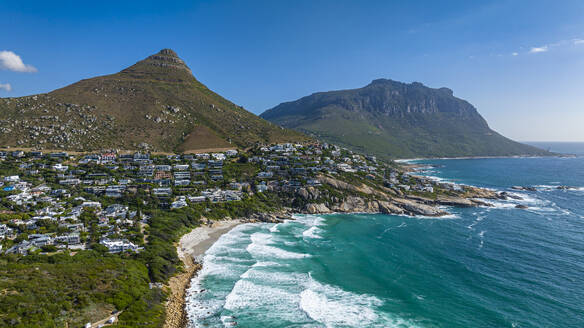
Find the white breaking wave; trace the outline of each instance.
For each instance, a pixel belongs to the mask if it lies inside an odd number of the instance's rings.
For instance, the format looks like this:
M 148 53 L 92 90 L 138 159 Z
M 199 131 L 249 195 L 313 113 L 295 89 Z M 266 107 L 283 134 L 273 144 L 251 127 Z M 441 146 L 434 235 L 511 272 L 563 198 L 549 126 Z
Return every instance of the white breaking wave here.
M 486 231 L 481 231 L 478 235 L 480 239 L 479 249 L 481 249 L 483 247 L 484 243 L 484 233 L 485 235 Z
M 251 235 L 252 244 L 248 245 L 246 249 L 254 258 L 259 259 L 268 258 L 291 259 L 298 259 L 312 256 L 310 254 L 306 254 L 293 252 L 284 250 L 280 248 L 270 245 L 272 240 L 272 235 L 260 232 L 257 232 Z
M 278 228 L 279 224 L 280 223 L 276 224 L 269 229 L 269 231 L 273 233 L 278 232 L 279 232 Z
M 242 278 L 236 282 L 230 293 L 226 296 L 225 300 L 224 309 L 238 313 L 251 313 L 257 319 L 263 318 L 270 320 L 277 316 L 277 319 L 299 324 L 305 321 L 304 315 L 298 305 L 300 300 L 299 289 L 307 279 L 307 275 L 299 273 L 288 273 L 263 271 L 261 267 L 259 268 L 252 268 L 242 275 Z
M 302 233 L 303 237 L 306 238 L 322 239 L 322 238 L 319 234 L 318 236 L 318 232 L 322 231 L 321 229 L 316 226 L 313 226 L 306 230 Z
M 584 187 L 580 186 L 565 186 L 562 188 L 558 188 L 561 187 L 559 184 L 555 185 L 547 185 L 543 184 L 541 185 L 536 185 L 535 187 L 540 191 L 555 191 L 553 190 L 562 191 L 584 191 Z
M 279 266 L 283 266 L 283 264 L 275 262 L 268 261 L 266 262 L 257 262 L 251 267 L 262 267 Z
M 310 257 L 311 255 L 284 250 L 285 236 L 281 236 L 282 232 L 270 233 L 274 225 L 260 224 L 247 228 L 239 226 L 219 239 L 206 253 L 203 259 L 203 267 L 198 276 L 192 280 L 188 293 L 186 306 L 190 322 L 188 327 L 230 327 L 245 318 L 253 318 L 259 322 L 286 322 L 293 326 L 312 327 L 316 326 L 335 327 L 340 326 L 363 327 L 413 327 L 412 323 L 383 312 L 379 307 L 385 303 L 375 296 L 349 292 L 335 286 L 324 284 L 313 279 L 309 273 L 292 271 L 295 266 L 289 260 Z M 308 227 L 303 230 L 302 237 L 318 232 L 326 220 L 317 216 L 303 217 L 301 226 Z M 299 225 L 292 220 L 290 224 Z M 404 222 L 399 227 L 406 226 Z
M 309 273 L 308 288 L 301 292 L 300 297 L 300 308 L 312 319 L 328 327 L 343 327 L 347 326 L 352 327 L 413 327 L 414 324 L 400 318 L 391 318 L 385 313 L 376 310 L 376 308 L 383 305 L 383 301 L 374 296 L 363 294 L 358 294 L 349 292 L 334 286 L 323 284 L 313 279 Z
M 319 233 L 323 231 L 320 227 L 326 225 L 325 221 L 326 219 L 320 216 L 314 215 L 297 215 L 294 216 L 296 224 L 301 224 L 302 226 L 300 231 L 296 230 L 297 232 L 296 236 L 299 237 L 313 239 L 322 239 Z M 309 229 L 305 229 L 306 226 Z
M 298 294 L 289 292 L 283 289 L 254 283 L 248 280 L 239 280 L 235 285 L 232 291 L 226 298 L 224 308 L 235 313 L 252 313 L 256 320 L 268 320 L 276 314 L 279 320 L 301 323 L 301 312 L 296 305 L 299 300 Z
M 453 213 L 449 213 L 451 214 L 440 216 L 430 216 L 418 215 L 398 214 L 393 214 L 391 215 L 397 216 L 410 218 L 414 219 L 433 220 L 455 219 L 459 219 L 461 215 Z
M 333 291 L 334 295 L 328 295 L 317 292 L 311 289 L 306 289 L 300 295 L 301 299 L 300 304 L 301 309 L 306 312 L 309 317 L 314 320 L 324 324 L 327 326 L 348 325 L 354 327 L 363 326 L 367 326 L 378 319 L 378 315 L 368 306 L 371 306 L 371 301 L 365 297 L 348 293 L 339 297 L 332 298 L 335 294 L 338 296 L 344 292 L 340 291 Z
M 469 229 L 474 230 L 474 226 L 481 222 L 485 217 L 486 216 L 477 216 L 476 220 L 468 226 L 466 227 Z
M 242 272 L 246 270 L 251 264 L 253 260 L 244 258 L 246 251 L 239 246 L 249 242 L 249 235 L 245 232 L 252 228 L 250 225 L 243 224 L 233 228 L 230 232 L 223 235 L 207 250 L 202 260 L 203 266 L 197 275 L 191 281 L 191 285 L 187 291 L 186 304 L 187 312 L 190 323 L 190 327 L 202 327 L 199 321 L 215 316 L 218 313 L 223 309 L 224 302 L 221 295 L 209 295 L 210 292 L 205 289 L 203 282 L 206 278 L 210 277 L 229 280 L 238 279 Z
M 296 215 L 294 216 L 295 222 L 301 223 L 307 226 L 321 226 L 325 225 L 325 218 L 315 215 Z

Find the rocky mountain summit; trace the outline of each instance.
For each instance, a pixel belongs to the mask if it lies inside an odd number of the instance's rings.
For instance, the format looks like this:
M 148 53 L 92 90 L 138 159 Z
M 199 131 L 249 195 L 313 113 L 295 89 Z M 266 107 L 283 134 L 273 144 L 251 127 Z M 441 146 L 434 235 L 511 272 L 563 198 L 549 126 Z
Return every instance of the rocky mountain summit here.
M 484 119 L 472 105 L 466 101 L 455 97 L 452 90 L 447 88 L 433 89 L 416 82 L 410 84 L 379 78 L 363 88 L 316 93 L 291 102 L 283 103 L 263 113 L 262 117 L 284 127 L 295 129 L 331 142 L 344 145 L 351 149 L 388 158 L 437 157 L 534 155 L 546 155 L 546 151 L 512 141 L 492 130 Z
M 115 74 L 86 79 L 49 93 L 16 98 L 0 98 L 0 143 L 5 146 L 42 149 L 56 149 L 84 151 L 111 148 L 131 150 L 142 149 L 156 151 L 181 152 L 212 148 L 245 147 L 258 142 L 265 143 L 307 140 L 301 134 L 281 128 L 262 119 L 213 92 L 195 78 L 187 65 L 173 50 L 165 49 Z

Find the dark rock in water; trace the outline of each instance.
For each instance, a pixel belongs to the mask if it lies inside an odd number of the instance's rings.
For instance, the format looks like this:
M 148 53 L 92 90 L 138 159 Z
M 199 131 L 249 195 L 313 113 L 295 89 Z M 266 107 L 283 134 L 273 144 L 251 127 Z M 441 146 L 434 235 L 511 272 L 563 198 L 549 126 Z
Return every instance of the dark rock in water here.
M 507 200 L 508 198 L 508 193 L 506 192 L 500 192 L 496 194 L 496 197 L 499 199 L 503 200 Z
M 518 200 L 522 200 L 523 198 L 515 194 L 509 193 L 504 191 L 502 192 L 497 193 L 497 198 L 502 200 L 506 200 L 510 198 L 513 199 Z M 523 188 L 522 186 L 521 188 Z
M 528 207 L 529 206 L 518 204 L 520 205 L 516 205 L 515 208 L 520 209 L 527 209 Z
M 560 185 L 562 186 L 557 186 L 556 189 L 561 190 L 571 190 L 576 189 L 575 187 Z
M 474 199 L 469 200 L 474 203 L 474 204 L 478 206 L 491 207 L 494 205 L 490 203 L 488 203 L 480 200 Z
M 523 198 L 517 195 L 511 194 L 507 194 L 507 197 L 512 199 L 519 200 L 523 200 Z
M 536 191 L 538 190 L 534 187 L 517 186 L 513 186 L 510 188 L 514 190 L 529 191 Z

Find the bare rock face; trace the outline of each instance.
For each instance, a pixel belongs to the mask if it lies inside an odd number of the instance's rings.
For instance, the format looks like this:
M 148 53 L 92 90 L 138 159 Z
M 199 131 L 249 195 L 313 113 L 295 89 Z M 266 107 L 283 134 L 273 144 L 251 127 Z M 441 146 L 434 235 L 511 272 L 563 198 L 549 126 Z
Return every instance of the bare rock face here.
M 380 212 L 379 205 L 377 201 L 369 201 L 371 202 L 367 202 L 366 205 L 365 212 L 374 213 L 378 213 Z
M 376 202 L 378 203 L 379 212 L 385 214 L 404 214 L 405 211 L 401 208 L 387 201 L 380 201 Z
M 477 204 L 471 200 L 459 197 L 444 196 L 440 196 L 436 198 L 436 203 L 443 205 L 449 206 L 464 207 L 473 207 L 477 206 Z
M 322 175 L 318 177 L 319 182 L 323 184 L 327 184 L 336 189 L 346 190 L 350 191 L 357 192 L 369 195 L 374 195 L 384 199 L 388 199 L 388 195 L 380 191 L 374 189 L 366 185 L 362 184 L 358 186 L 330 177 Z
M 187 72 L 191 73 L 190 69 L 187 66 L 178 56 L 173 50 L 169 49 L 162 49 L 159 53 L 149 56 L 145 61 L 147 64 L 155 66 L 166 67 L 170 67 L 170 68 L 186 70 Z
M 288 219 L 291 217 L 284 215 L 278 215 L 270 213 L 255 213 L 246 218 L 247 221 L 252 222 L 259 222 L 274 223 L 278 223 L 282 222 L 282 220 Z
M 320 193 L 318 189 L 311 186 L 307 187 L 298 189 L 297 194 L 301 197 L 308 200 L 316 200 L 320 197 Z
M 307 190 L 306 188 L 300 188 L 297 192 L 297 194 L 301 197 L 305 199 L 309 199 L 310 195 Z
M 306 205 L 305 209 L 307 213 L 312 214 L 330 213 L 331 212 L 329 208 L 324 204 L 321 204 L 311 203 Z
M 314 199 L 315 200 L 319 198 L 320 196 L 320 192 L 317 188 L 310 186 L 307 189 L 310 195 L 310 199 Z
M 496 191 L 491 190 L 483 188 L 479 188 L 471 186 L 464 186 L 464 189 L 468 197 L 477 198 L 491 199 L 495 199 L 499 198 L 499 197 Z
M 336 208 L 335 209 L 341 212 L 365 212 L 365 202 L 362 198 L 358 197 L 349 196 Z
M 448 213 L 436 207 L 415 202 L 407 199 L 396 198 L 392 200 L 395 203 L 406 211 L 411 214 L 418 215 L 438 217 L 439 216 L 447 215 Z

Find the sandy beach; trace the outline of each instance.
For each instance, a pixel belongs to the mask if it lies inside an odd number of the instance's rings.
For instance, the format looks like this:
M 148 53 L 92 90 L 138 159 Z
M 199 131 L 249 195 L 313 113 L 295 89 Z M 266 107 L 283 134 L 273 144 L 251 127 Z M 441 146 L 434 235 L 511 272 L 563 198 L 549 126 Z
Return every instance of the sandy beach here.
M 181 328 L 186 326 L 187 322 L 187 316 L 184 308 L 186 291 L 188 288 L 191 280 L 199 269 L 202 267 L 193 260 L 203 255 L 217 240 L 223 234 L 229 231 L 234 227 L 242 222 L 239 220 L 227 220 L 223 221 L 216 221 L 211 225 L 206 225 L 198 227 L 181 237 L 177 247 L 178 256 L 184 264 L 184 272 L 176 275 L 170 279 L 168 284 L 169 294 L 166 309 L 166 318 L 164 328 Z
M 227 232 L 242 222 L 239 220 L 227 220 L 225 221 L 216 221 L 210 226 L 205 225 L 194 229 L 189 233 L 181 237 L 177 251 L 179 258 L 184 262 L 200 256 L 205 253 L 205 251 L 213 245 L 221 235 Z

